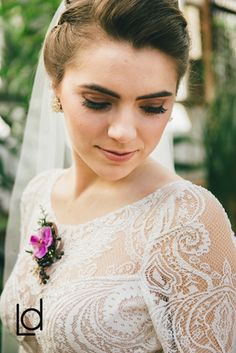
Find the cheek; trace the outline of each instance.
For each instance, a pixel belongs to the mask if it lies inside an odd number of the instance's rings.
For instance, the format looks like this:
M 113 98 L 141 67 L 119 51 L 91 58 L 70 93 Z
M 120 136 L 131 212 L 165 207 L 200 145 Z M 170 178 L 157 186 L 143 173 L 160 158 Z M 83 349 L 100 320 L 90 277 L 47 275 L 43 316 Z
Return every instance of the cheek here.
M 162 118 L 149 118 L 152 119 L 158 119 L 155 121 L 150 121 L 148 125 L 141 130 L 143 136 L 145 133 L 145 140 L 146 140 L 148 144 L 153 144 L 158 143 L 163 133 L 168 122 L 168 118 L 164 117 L 160 117 Z
M 72 94 L 69 98 L 64 95 L 62 97 L 62 103 L 64 102 L 63 108 L 64 112 L 65 119 L 68 131 L 72 139 L 77 145 L 81 142 L 85 143 L 92 138 L 98 134 L 101 127 L 98 119 L 95 119 L 95 117 L 83 107 L 77 97 L 74 97 Z
M 67 114 L 66 119 L 67 119 L 68 125 L 72 135 L 76 137 L 82 141 L 87 141 L 93 139 L 98 136 L 104 135 L 104 131 L 106 131 L 106 124 L 105 119 L 99 119 L 98 117 L 94 117 L 93 115 L 83 111 L 83 109 L 78 110 L 80 111 L 70 111 L 71 114 Z

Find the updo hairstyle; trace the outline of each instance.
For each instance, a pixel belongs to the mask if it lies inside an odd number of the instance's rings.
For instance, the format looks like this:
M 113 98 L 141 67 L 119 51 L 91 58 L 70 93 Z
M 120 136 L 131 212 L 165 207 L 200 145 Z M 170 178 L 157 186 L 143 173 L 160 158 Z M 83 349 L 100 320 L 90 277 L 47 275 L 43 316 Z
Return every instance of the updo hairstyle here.
M 44 46 L 44 61 L 46 69 L 54 86 L 58 86 L 63 78 L 66 67 L 72 64 L 77 54 L 91 43 L 95 43 L 100 39 L 105 38 L 109 38 L 115 41 L 130 43 L 135 49 L 144 48 L 151 48 L 158 49 L 174 59 L 177 71 L 178 83 L 184 74 L 187 68 L 189 59 L 189 49 L 190 41 L 186 21 L 178 7 L 178 1 L 174 0 L 74 0 L 66 2 L 66 9 L 62 14 L 58 22 L 58 25 L 53 28 L 46 38 Z

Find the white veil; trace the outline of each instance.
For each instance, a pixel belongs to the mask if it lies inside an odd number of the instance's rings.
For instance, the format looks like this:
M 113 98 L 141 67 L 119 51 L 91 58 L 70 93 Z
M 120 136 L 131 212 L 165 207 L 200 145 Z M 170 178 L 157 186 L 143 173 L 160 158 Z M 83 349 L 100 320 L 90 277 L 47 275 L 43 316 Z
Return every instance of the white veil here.
M 52 111 L 51 106 L 52 89 L 43 63 L 42 53 L 41 53 L 37 69 L 31 97 L 25 128 L 23 141 L 15 181 L 11 198 L 5 244 L 5 251 L 9 256 L 5 259 L 4 274 L 4 283 L 5 283 L 14 265 L 18 253 L 20 240 L 19 233 L 20 225 L 19 208 L 21 196 L 23 191 L 30 179 L 42 171 L 56 167 L 63 167 L 64 163 L 66 146 L 65 141 L 65 133 L 64 120 L 59 118 L 58 114 Z M 55 14 L 50 25 L 49 30 L 55 26 L 60 15 L 64 8 L 63 1 Z
M 44 67 L 42 53 L 41 53 L 37 69 L 26 122 L 23 141 L 14 185 L 11 197 L 8 222 L 5 239 L 5 256 L 3 286 L 5 284 L 11 273 L 15 264 L 19 250 L 21 221 L 20 220 L 20 202 L 22 193 L 28 183 L 34 176 L 47 169 L 68 167 L 71 163 L 71 155 L 66 140 L 64 119 L 51 110 L 52 91 L 49 80 Z M 2 353 L 14 353 L 18 352 L 18 345 L 16 341 L 6 330 L 2 325 Z M 59 18 L 65 7 L 63 1 L 55 13 L 50 25 L 48 31 L 57 24 Z
M 40 172 L 54 168 L 66 168 L 72 165 L 72 157 L 69 145 L 66 128 L 62 113 L 56 113 L 52 111 L 51 104 L 53 94 L 48 76 L 44 67 L 42 53 L 41 53 L 36 74 L 26 122 L 24 136 L 14 185 L 11 197 L 8 222 L 5 240 L 5 253 L 4 276 L 3 284 L 5 284 L 13 269 L 19 251 L 21 222 L 20 217 L 20 202 L 22 193 L 29 181 Z M 152 156 L 173 170 L 173 148 L 172 137 L 167 129 L 157 149 L 153 152 Z M 18 353 L 18 344 L 14 338 L 2 326 L 2 353 Z M 48 31 L 56 25 L 62 12 L 65 8 L 63 0 L 51 22 Z

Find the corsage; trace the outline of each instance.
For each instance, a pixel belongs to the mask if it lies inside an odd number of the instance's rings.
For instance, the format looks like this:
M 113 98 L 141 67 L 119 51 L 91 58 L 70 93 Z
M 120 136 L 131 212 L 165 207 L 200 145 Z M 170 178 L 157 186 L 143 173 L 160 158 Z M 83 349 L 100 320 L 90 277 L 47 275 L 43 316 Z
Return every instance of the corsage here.
M 39 276 L 40 280 L 40 284 L 46 284 L 50 276 L 46 272 L 47 268 L 60 259 L 65 252 L 61 250 L 59 245 L 62 238 L 58 236 L 58 231 L 56 226 L 54 222 L 47 221 L 47 216 L 41 206 L 43 217 L 39 219 L 38 223 L 40 227 L 37 232 L 37 234 L 31 234 L 29 244 L 33 246 L 33 251 L 27 249 L 26 252 L 30 253 L 37 264 L 35 271 Z

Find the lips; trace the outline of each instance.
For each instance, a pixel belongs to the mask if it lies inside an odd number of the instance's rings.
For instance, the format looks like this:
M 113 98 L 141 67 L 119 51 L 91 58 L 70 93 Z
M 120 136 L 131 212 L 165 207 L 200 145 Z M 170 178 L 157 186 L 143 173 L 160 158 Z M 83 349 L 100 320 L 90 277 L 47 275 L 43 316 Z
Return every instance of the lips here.
M 114 162 L 119 162 L 117 163 L 125 162 L 129 160 L 136 154 L 137 150 L 133 151 L 120 151 L 104 149 L 98 146 L 95 147 L 98 147 L 104 157 L 106 157 L 106 159 L 108 159 Z
M 136 152 L 136 150 L 132 151 L 128 151 L 122 152 L 124 151 L 118 151 L 106 149 L 100 147 L 98 147 L 104 151 L 112 153 L 118 155 L 122 155 L 120 156 L 130 154 Z

